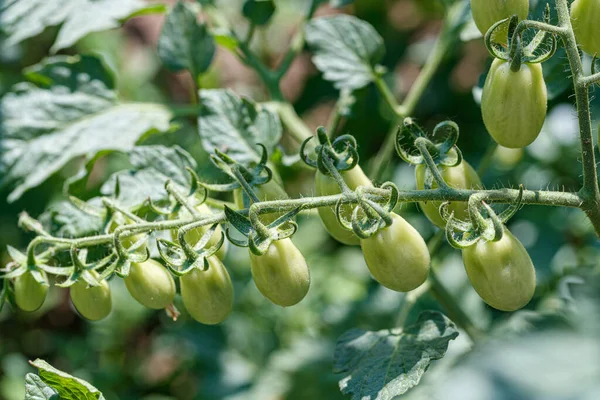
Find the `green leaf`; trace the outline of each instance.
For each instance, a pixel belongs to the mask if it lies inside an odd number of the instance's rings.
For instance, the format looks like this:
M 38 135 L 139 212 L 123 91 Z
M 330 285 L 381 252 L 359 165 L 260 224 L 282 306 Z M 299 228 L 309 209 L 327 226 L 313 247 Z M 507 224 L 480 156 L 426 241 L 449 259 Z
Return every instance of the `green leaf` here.
M 340 337 L 336 346 L 334 357 L 334 371 L 345 375 L 339 383 L 342 393 L 352 395 L 353 400 L 367 399 L 380 400 L 388 400 L 400 395 L 417 385 L 432 361 L 443 357 L 448 347 L 449 341 L 458 337 L 458 332 L 453 322 L 439 312 L 425 311 L 419 317 L 415 324 L 404 329 L 398 328 L 378 331 L 350 330 Z
M 46 384 L 42 380 L 39 376 L 32 373 L 28 373 L 25 377 L 25 400 L 59 400 L 58 392 Z
M 267 24 L 273 15 L 276 8 L 275 4 L 273 0 L 246 0 L 243 6 L 242 12 L 245 17 L 253 23 L 257 25 L 263 25 Z
M 59 1 L 37 0 L 0 0 L 0 27 L 7 36 L 7 44 L 15 44 L 41 33 L 45 28 L 62 24 L 55 43 L 52 47 L 53 52 L 73 45 L 81 38 L 92 32 L 96 32 L 119 27 L 122 22 L 136 15 L 164 11 L 164 6 L 153 4 L 148 4 L 141 0 L 63 0 Z
M 187 68 L 192 74 L 196 78 L 208 69 L 213 59 L 215 51 L 215 42 L 213 37 L 208 31 L 206 26 L 198 22 L 196 14 L 189 6 L 182 2 L 178 2 L 168 15 L 164 24 L 158 43 L 158 53 L 165 66 L 174 71 L 179 71 Z
M 58 395 L 61 400 L 103 400 L 105 399 L 101 392 L 93 386 L 84 380 L 72 376 L 53 367 L 42 359 L 37 359 L 30 364 L 38 369 L 38 374 L 42 381 L 57 391 Z
M 85 211 L 72 202 L 68 201 L 62 201 L 50 206 L 39 218 L 49 232 L 55 236 L 62 237 L 76 238 L 100 233 L 104 227 L 105 215 L 105 210 L 102 206 L 100 199 L 93 199 L 84 204 L 90 208 L 97 208 L 97 213 L 91 213 Z
M 215 148 L 227 154 L 236 161 L 242 164 L 260 160 L 261 151 L 257 143 L 262 143 L 271 155 L 281 137 L 282 131 L 281 123 L 277 114 L 249 100 L 238 97 L 233 91 L 226 89 L 217 89 L 213 90 L 201 90 L 199 94 L 201 107 L 198 119 L 198 127 L 203 146 L 207 152 L 212 154 Z
M 374 66 L 381 60 L 385 50 L 383 40 L 371 25 L 355 17 L 347 15 L 339 15 L 331 17 L 316 18 L 305 26 L 306 40 L 309 45 L 314 51 L 313 61 L 317 67 L 323 74 L 325 79 L 334 82 L 334 86 L 339 89 L 360 89 L 374 80 Z
M 92 158 L 98 152 L 111 150 L 130 151 L 141 136 L 150 130 L 168 130 L 171 113 L 165 106 L 150 103 L 138 104 L 124 104 L 117 101 L 112 78 L 99 59 L 91 56 L 79 56 L 73 57 L 59 56 L 48 59 L 32 68 L 25 74 L 29 81 L 17 84 L 0 102 L 2 146 L 0 150 L 0 188 L 12 188 L 8 201 L 12 202 L 20 198 L 24 192 L 39 185 L 76 157 Z
M 168 195 L 165 189 L 166 180 L 170 180 L 185 188 L 190 188 L 190 175 L 185 168 L 197 169 L 197 165 L 193 158 L 184 150 L 177 146 L 171 148 L 159 145 L 155 146 L 143 146 L 135 147 L 130 153 L 130 159 L 133 169 L 116 173 L 101 187 L 102 194 L 109 196 L 115 193 L 116 178 L 118 178 L 120 187 L 118 200 L 120 204 L 127 206 L 139 205 L 149 198 L 155 201 L 167 200 Z

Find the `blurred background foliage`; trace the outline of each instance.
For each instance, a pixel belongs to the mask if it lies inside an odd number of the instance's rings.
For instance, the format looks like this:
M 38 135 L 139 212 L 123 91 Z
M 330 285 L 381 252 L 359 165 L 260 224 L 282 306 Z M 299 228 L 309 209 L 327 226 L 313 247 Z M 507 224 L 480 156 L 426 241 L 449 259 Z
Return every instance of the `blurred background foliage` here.
M 300 217 L 300 228 L 294 239 L 311 267 L 312 285 L 306 300 L 287 310 L 274 305 L 262 297 L 251 280 L 247 250 L 231 246 L 226 261 L 236 288 L 235 312 L 222 324 L 211 328 L 192 321 L 185 313 L 174 323 L 165 313 L 146 310 L 129 296 L 120 278 L 111 280 L 115 307 L 107 320 L 91 324 L 78 317 L 69 302 L 67 291 L 53 286 L 44 307 L 31 315 L 5 308 L 0 313 L 0 399 L 23 399 L 25 373 L 33 370 L 26 362 L 38 357 L 97 386 L 108 399 L 343 399 L 331 367 L 336 339 L 351 327 L 373 330 L 393 327 L 404 296 L 381 287 L 370 276 L 358 248 L 340 246 L 329 237 L 313 214 Z M 508 226 L 527 248 L 537 269 L 538 292 L 526 311 L 510 315 L 487 308 L 468 283 L 459 252 L 443 244 L 433 257 L 441 278 L 480 327 L 498 330 L 502 334 L 464 357 L 471 344 L 464 334 L 450 344 L 448 355 L 432 367 L 419 389 L 409 392 L 406 398 L 475 399 L 600 399 L 600 350 L 597 341 L 584 339 L 593 326 L 545 316 L 560 310 L 561 316 L 574 305 L 563 277 L 598 268 L 600 247 L 583 213 L 574 209 L 525 207 Z M 60 54 L 98 54 L 116 75 L 118 96 L 125 101 L 148 101 L 185 105 L 194 101 L 194 84 L 189 73 L 170 73 L 162 66 L 155 50 L 165 15 L 149 15 L 132 18 L 120 29 L 91 34 Z M 529 189 L 578 190 L 581 180 L 576 116 L 569 90 L 559 92 L 549 105 L 550 109 L 544 130 L 534 144 L 523 150 L 498 149 L 482 178 L 487 188 L 524 185 Z M 480 38 L 464 41 L 452 49 L 421 100 L 414 116 L 427 130 L 449 117 L 462 128 L 459 145 L 468 161 L 478 167 L 491 141 L 481 121 L 478 85 L 491 60 Z M 354 4 L 337 10 L 322 4 L 316 15 L 350 13 L 371 23 L 385 40 L 386 52 L 383 63 L 388 69 L 387 77 L 399 99 L 406 94 L 431 49 L 441 25 L 443 8 L 438 0 L 357 0 Z M 326 124 L 339 93 L 318 74 L 306 50 L 296 59 L 281 85 L 285 96 L 312 129 Z M 7 264 L 6 244 L 22 249 L 33 236 L 17 229 L 18 214 L 24 210 L 35 217 L 64 197 L 63 182 L 77 170 L 80 161 L 72 163 L 12 204 L 6 202 L 8 192 L 0 193 L 0 265 Z M 355 92 L 356 102 L 342 129 L 358 138 L 362 166 L 367 168 L 389 131 L 392 115 L 373 85 Z M 307 1 L 279 0 L 271 25 L 257 32 L 256 49 L 267 64 L 278 64 L 306 8 Z M 259 101 L 267 100 L 265 91 L 255 74 L 224 48 L 219 48 L 214 64 L 200 82 L 202 88 L 228 88 Z M 58 28 L 50 28 L 34 38 L 10 47 L 0 44 L 0 95 L 22 79 L 21 70 L 46 58 Z M 178 131 L 149 138 L 145 144 L 179 144 L 195 157 L 205 177 L 218 177 L 200 144 L 193 119 L 180 118 Z M 113 153 L 97 161 L 87 185 L 76 194 L 86 198 L 97 196 L 101 185 L 112 173 L 129 167 L 127 155 Z M 279 169 L 291 197 L 314 194 L 312 172 L 298 165 Z M 414 169 L 395 158 L 386 175 L 402 189 L 414 188 Z M 412 203 L 401 212 L 428 239 L 436 231 Z M 550 63 L 560 85 L 568 86 L 569 71 L 564 54 L 558 53 Z M 222 0 L 233 26 L 245 27 L 239 0 Z M 431 297 L 423 296 L 408 319 L 415 320 L 420 310 L 439 308 Z M 554 382 L 554 392 L 544 385 L 560 375 L 563 385 Z M 600 113 L 600 101 L 593 99 L 593 117 Z M 592 319 L 600 314 L 593 306 L 586 314 Z M 294 149 L 284 136 L 283 148 Z

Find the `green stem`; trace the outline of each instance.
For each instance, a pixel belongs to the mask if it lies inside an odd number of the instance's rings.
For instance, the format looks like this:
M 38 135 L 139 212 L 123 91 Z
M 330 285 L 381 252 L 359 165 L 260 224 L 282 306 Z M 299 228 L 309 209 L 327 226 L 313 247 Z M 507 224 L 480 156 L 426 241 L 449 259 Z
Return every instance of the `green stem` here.
M 296 112 L 292 104 L 285 102 L 277 102 L 275 108 L 278 113 L 282 123 L 290 135 L 296 142 L 301 143 L 309 137 L 313 136 L 313 132 L 308 127 Z

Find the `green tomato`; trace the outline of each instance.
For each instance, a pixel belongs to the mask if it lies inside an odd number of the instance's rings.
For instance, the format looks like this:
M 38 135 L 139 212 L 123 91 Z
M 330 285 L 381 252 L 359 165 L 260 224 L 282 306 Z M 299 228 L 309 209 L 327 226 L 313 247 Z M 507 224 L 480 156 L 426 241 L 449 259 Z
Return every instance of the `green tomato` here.
M 348 245 L 359 245 L 361 240 L 350 230 L 348 230 L 341 225 L 337 219 L 334 206 L 330 207 L 319 207 L 318 211 L 324 226 L 329 233 L 333 238 L 341 243 Z M 316 195 L 321 196 L 336 195 L 342 193 L 336 181 L 332 177 L 325 175 L 318 170 L 315 177 Z M 360 167 L 357 166 L 350 170 L 341 172 L 342 177 L 351 190 L 355 190 L 358 186 L 372 186 L 371 182 Z M 354 206 L 349 205 L 344 205 L 341 210 L 343 217 L 348 220 L 351 220 Z
M 301 301 L 306 295 L 309 289 L 310 283 L 310 276 L 309 269 L 304 257 L 301 253 L 289 238 L 286 238 L 272 243 L 265 254 L 258 256 L 250 251 L 251 270 L 253 278 L 257 287 L 261 293 L 275 304 L 285 307 L 294 305 Z
M 382 285 L 390 289 L 401 292 L 407 292 L 415 289 L 425 282 L 429 273 L 430 255 L 426 244 L 419 232 L 400 216 L 392 213 L 393 224 L 382 229 L 369 238 L 361 240 L 361 246 L 366 263 L 373 277 Z
M 109 225 L 108 233 L 113 233 L 119 226 L 124 225 L 132 224 L 133 222 L 131 219 L 125 216 L 120 213 L 117 213 Z M 144 238 L 144 234 L 139 234 L 126 237 L 122 237 L 121 240 L 122 243 L 125 248 L 129 248 Z M 145 246 L 144 246 L 137 250 L 142 250 Z
M 480 241 L 462 251 L 463 260 L 468 277 L 474 289 L 485 302 L 496 309 L 504 311 L 514 311 L 523 307 L 530 301 L 534 294 L 536 285 L 535 269 L 531 259 L 523 245 L 505 228 L 504 234 L 501 240 L 494 242 Z
M 523 148 L 532 143 L 538 136 L 542 128 L 547 113 L 547 90 L 540 64 L 531 64 L 523 63 L 519 71 L 513 72 L 510 68 L 510 63 L 496 58 L 491 67 L 483 89 L 481 108 L 485 125 L 490 134 L 497 143 L 507 148 Z
M 475 170 L 464 159 L 460 164 L 454 167 L 450 167 L 439 165 L 438 167 L 444 179 L 449 186 L 458 189 L 481 189 L 482 185 L 481 181 Z M 430 201 L 428 202 L 419 202 L 420 206 L 423 212 L 432 223 L 441 228 L 445 228 L 446 222 L 442 217 L 439 210 L 442 202 Z M 466 202 L 451 202 L 448 208 L 449 212 L 454 212 L 454 216 L 459 219 L 465 220 L 468 214 Z M 424 190 L 424 185 L 426 166 L 422 164 L 416 166 L 416 177 L 417 189 Z M 434 180 L 431 188 L 437 188 L 437 184 Z
M 106 280 L 102 280 L 99 286 L 89 286 L 84 280 L 80 279 L 70 287 L 70 296 L 73 304 L 81 316 L 89 320 L 95 321 L 100 320 L 108 316 L 112 308 L 112 301 L 110 288 Z M 99 275 L 94 271 L 91 272 L 97 280 Z
M 174 279 L 168 270 L 160 263 L 154 260 L 150 259 L 142 263 L 131 263 L 129 274 L 123 279 L 131 296 L 140 303 L 146 307 L 153 309 L 163 309 L 173 302 L 175 296 L 176 290 Z
M 219 258 L 213 256 L 208 258 L 209 268 L 205 271 L 195 269 L 180 278 L 181 295 L 185 307 L 193 318 L 197 321 L 204 324 L 211 325 L 217 324 L 225 320 L 232 310 L 233 306 L 233 286 L 229 275 L 225 267 Z
M 473 18 L 477 27 L 484 36 L 489 28 L 497 22 L 510 17 L 515 14 L 519 16 L 519 20 L 523 20 L 527 18 L 529 10 L 529 0 L 470 0 Z M 508 32 L 506 26 L 500 28 L 496 33 L 495 40 L 499 40 L 503 43 L 506 41 Z
M 600 0 L 575 0 L 571 6 L 571 21 L 576 36 L 577 42 L 580 46 L 582 50 L 589 54 L 593 54 L 600 53 L 600 30 L 599 26 L 600 18 Z
M 282 186 L 272 179 L 270 181 L 262 185 L 255 187 L 254 190 L 260 201 L 270 201 L 288 199 L 289 196 Z M 244 197 L 248 198 L 241 188 L 234 191 L 234 202 L 239 210 L 246 208 L 244 205 Z M 274 221 L 278 218 L 287 213 L 285 212 L 278 212 L 265 214 L 261 214 L 261 219 L 263 223 L 268 224 Z
M 44 303 L 48 289 L 48 285 L 43 285 L 36 281 L 31 272 L 25 272 L 25 273 L 16 278 L 13 286 L 16 305 L 23 311 L 31 312 L 40 308 Z M 40 271 L 40 272 L 47 281 L 46 272 Z
M 200 241 L 202 237 L 208 230 L 211 226 L 202 226 L 195 229 L 188 231 L 185 236 L 185 240 L 193 247 Z M 220 241 L 222 234 L 221 226 L 217 226 L 213 234 L 207 243 L 206 248 L 209 248 L 216 245 Z M 171 215 L 169 219 L 187 218 L 191 218 L 189 211 L 183 206 L 176 215 Z M 212 215 L 212 211 L 205 203 L 196 206 L 197 211 L 203 216 L 208 216 Z M 216 254 L 222 261 L 225 258 L 227 253 L 228 242 L 224 240 L 223 244 Z M 173 241 L 177 243 L 177 230 L 171 230 L 171 236 Z

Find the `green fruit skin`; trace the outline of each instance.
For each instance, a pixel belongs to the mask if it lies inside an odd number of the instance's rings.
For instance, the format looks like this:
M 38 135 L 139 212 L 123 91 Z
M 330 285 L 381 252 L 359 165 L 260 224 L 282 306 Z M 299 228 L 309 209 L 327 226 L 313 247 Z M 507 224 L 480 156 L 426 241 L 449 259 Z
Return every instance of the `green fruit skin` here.
M 30 312 L 37 310 L 43 305 L 48 291 L 48 286 L 38 283 L 30 272 L 25 272 L 25 273 L 16 278 L 13 286 L 16 305 L 23 311 Z M 40 272 L 47 281 L 47 277 L 45 271 L 40 271 Z
M 454 167 L 450 167 L 439 165 L 438 167 L 446 183 L 450 186 L 457 189 L 479 189 L 483 188 L 480 178 L 470 164 L 463 160 L 460 164 Z M 441 228 L 445 227 L 446 223 L 439 211 L 442 202 L 431 201 L 427 202 L 419 202 L 420 206 L 423 212 L 432 223 Z M 467 202 L 451 202 L 448 209 L 449 212 L 454 212 L 455 219 L 466 220 L 468 215 L 467 206 Z M 426 167 L 425 165 L 417 165 L 415 172 L 416 177 L 417 189 L 424 190 L 424 186 Z M 438 188 L 437 182 L 433 181 L 432 188 Z
M 202 237 L 208 230 L 211 226 L 202 226 L 195 229 L 188 231 L 185 236 L 185 239 L 189 245 L 193 247 L 200 241 Z M 222 232 L 222 227 L 218 225 L 213 234 L 208 241 L 206 248 L 209 248 L 216 245 L 221 240 Z M 217 257 L 224 261 L 227 253 L 228 243 L 225 239 L 222 245 L 216 253 Z M 208 216 L 212 215 L 212 212 L 208 206 L 204 203 L 196 206 L 197 211 L 203 216 Z M 189 210 L 182 208 L 177 215 L 171 215 L 169 219 L 190 218 Z M 177 234 L 177 230 L 171 230 L 171 237 L 176 244 L 178 240 Z
M 272 179 L 270 181 L 262 185 L 255 187 L 254 190 L 260 201 L 270 201 L 287 199 L 290 197 L 281 185 L 280 185 Z M 234 202 L 239 210 L 246 208 L 244 205 L 244 198 L 246 196 L 242 189 L 236 189 L 234 192 Z M 278 218 L 286 213 L 287 212 L 278 212 L 265 214 L 261 214 L 261 219 L 263 223 L 268 224 L 274 221 Z
M 325 228 L 333 238 L 339 242 L 347 245 L 356 246 L 360 244 L 359 238 L 351 231 L 344 228 L 337 219 L 335 212 L 335 207 L 319 207 L 318 212 Z M 323 196 L 336 195 L 341 193 L 339 186 L 333 178 L 323 174 L 318 170 L 315 177 L 316 196 Z M 361 167 L 357 166 L 350 170 L 341 172 L 342 177 L 351 190 L 355 190 L 358 186 L 373 186 L 370 180 L 364 173 Z M 351 220 L 353 210 L 352 206 L 344 205 L 341 211 L 346 220 Z
M 284 307 L 295 305 L 305 297 L 310 287 L 310 274 L 309 269 L 304 257 L 290 239 L 286 238 L 272 243 L 265 254 L 258 256 L 250 251 L 251 270 L 253 278 L 257 287 L 261 293 L 275 304 Z
M 509 63 L 503 60 L 496 59 L 492 64 L 483 89 L 481 108 L 485 125 L 490 134 L 497 143 L 507 148 L 523 148 L 532 143 L 538 136 L 542 128 L 547 113 L 547 91 L 543 76 L 541 65 L 523 63 L 519 71 L 515 72 L 511 71 Z
M 571 6 L 571 21 L 576 36 L 577 42 L 582 50 L 589 54 L 600 53 L 600 0 L 575 0 Z
M 536 284 L 535 268 L 525 248 L 506 228 L 502 239 L 496 242 L 490 242 L 480 241 L 462 251 L 463 260 L 468 277 L 473 287 L 482 299 L 489 305 L 501 311 L 515 311 L 526 305 L 534 295 Z
M 229 275 L 225 267 L 219 258 L 213 256 L 208 258 L 209 268 L 205 271 L 195 269 L 180 278 L 181 296 L 186 309 L 195 320 L 203 324 L 212 325 L 220 323 L 226 319 L 231 312 L 233 307 L 233 286 Z
M 529 0 L 471 0 L 471 8 L 474 20 L 477 27 L 484 36 L 489 29 L 489 28 L 497 22 L 510 17 L 515 14 L 519 16 L 519 20 L 523 20 L 527 18 L 529 10 Z M 506 33 L 502 33 L 506 38 L 507 32 L 507 28 L 503 29 L 506 31 Z
M 146 307 L 153 309 L 163 309 L 173 302 L 176 292 L 175 282 L 172 276 L 166 268 L 160 263 L 150 259 L 142 263 L 131 263 L 129 274 L 124 279 L 128 291 L 133 298 Z
M 430 263 L 430 255 L 426 244 L 419 232 L 400 216 L 392 212 L 393 224 L 382 229 L 369 238 L 361 240 L 361 246 L 366 263 L 373 277 L 382 285 L 392 290 L 403 292 L 407 292 L 415 289 L 424 283 L 429 273 Z
M 110 288 L 106 280 L 102 280 L 99 286 L 90 286 L 83 280 L 79 280 L 70 287 L 70 296 L 73 304 L 81 316 L 89 320 L 94 321 L 103 319 L 110 314 L 112 307 L 112 301 Z M 95 278 L 98 278 L 98 274 L 93 272 Z

